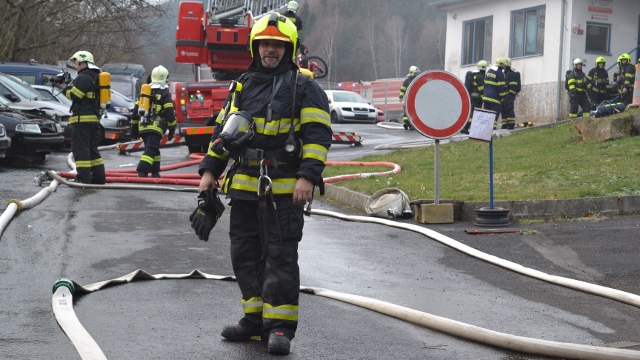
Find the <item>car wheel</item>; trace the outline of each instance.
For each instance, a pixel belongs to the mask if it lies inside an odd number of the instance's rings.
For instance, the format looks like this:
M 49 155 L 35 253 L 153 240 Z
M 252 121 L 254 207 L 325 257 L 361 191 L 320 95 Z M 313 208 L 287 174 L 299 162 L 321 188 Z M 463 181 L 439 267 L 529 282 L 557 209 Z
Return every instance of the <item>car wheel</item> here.
M 331 123 L 335 123 L 336 124 L 341 122 L 336 112 L 334 110 L 331 114 Z
M 204 149 L 204 147 L 200 145 L 189 145 L 188 148 L 189 153 L 206 153 L 208 149 Z

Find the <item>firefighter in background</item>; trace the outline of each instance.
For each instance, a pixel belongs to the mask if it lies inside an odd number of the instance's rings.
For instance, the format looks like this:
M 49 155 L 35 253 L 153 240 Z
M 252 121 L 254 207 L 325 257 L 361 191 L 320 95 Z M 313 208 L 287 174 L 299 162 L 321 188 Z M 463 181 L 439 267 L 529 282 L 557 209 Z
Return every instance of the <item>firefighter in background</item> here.
M 287 5 L 287 8 L 280 11 L 280 13 L 290 19 L 296 26 L 298 33 L 298 37 L 300 34 L 301 29 L 302 31 L 302 21 L 298 15 L 297 16 L 298 3 L 295 1 L 289 1 Z M 300 36 L 299 39 L 300 41 Z
M 580 107 L 583 114 L 590 114 L 590 107 L 588 95 L 591 86 L 586 75 L 582 70 L 583 62 L 580 58 L 576 58 L 573 62 L 574 66 L 573 70 L 567 74 L 567 86 L 569 93 L 570 101 L 569 118 L 578 118 L 578 107 Z
M 200 196 L 210 197 L 207 193 L 215 192 L 216 182 L 224 172 L 230 159 L 235 162 L 227 172 L 222 187 L 231 201 L 229 232 L 231 263 L 242 295 L 241 302 L 244 315 L 236 324 L 225 326 L 220 334 L 229 341 L 247 341 L 260 338 L 267 343 L 267 352 L 274 354 L 288 354 L 298 326 L 300 279 L 298 260 L 298 243 L 302 239 L 304 222 L 304 205 L 312 200 L 314 186 L 320 186 L 332 137 L 328 98 L 317 82 L 299 73 L 294 61 L 298 44 L 296 27 L 288 18 L 276 13 L 270 13 L 256 21 L 251 30 L 249 40 L 252 62 L 247 71 L 231 84 L 229 96 L 216 121 L 209 151 L 199 166 L 201 181 L 199 186 Z M 210 214 L 194 213 L 190 219 L 200 240 L 207 240 L 214 223 Z
M 138 112 L 139 108 L 140 100 L 136 103 L 136 106 L 133 111 L 132 122 L 132 136 L 134 139 L 141 136 L 144 142 L 145 148 L 144 152 L 137 166 L 138 177 L 148 177 L 149 173 L 155 178 L 160 178 L 160 165 L 161 161 L 160 144 L 163 136 L 168 129 L 168 140 L 172 140 L 175 133 L 176 120 L 171 95 L 167 84 L 169 73 L 167 69 L 162 66 L 155 67 L 151 74 L 151 92 L 149 113 L 141 118 Z
M 502 68 L 504 60 L 503 58 L 498 58 L 493 66 L 488 69 L 485 74 L 484 91 L 482 98 L 483 102 L 483 108 L 488 110 L 495 111 L 494 130 L 496 129 L 498 120 L 501 113 L 501 105 L 504 98 L 508 93 L 505 84 L 505 80 Z
M 601 56 L 596 59 L 596 66 L 590 70 L 587 76 L 590 84 L 590 91 L 589 96 L 591 100 L 591 110 L 596 110 L 597 106 L 603 101 L 608 100 L 608 96 L 610 91 L 610 87 L 608 73 L 605 68 L 606 64 L 606 59 Z
M 100 133 L 99 73 L 101 69 L 95 65 L 93 55 L 86 51 L 77 51 L 68 61 L 78 72 L 77 76 L 69 86 L 64 82 L 57 84 L 63 94 L 72 101 L 71 109 L 72 115 L 67 122 L 72 129 L 72 150 L 77 172 L 75 182 L 97 184 L 105 184 L 106 180 L 104 162 L 98 149 L 98 144 Z
M 619 57 L 620 63 L 620 76 L 619 80 L 620 84 L 619 91 L 621 102 L 627 106 L 632 103 L 633 99 L 633 94 L 635 79 L 635 66 L 631 64 L 631 60 L 629 54 L 625 53 Z
M 477 64 L 477 70 L 467 72 L 465 78 L 465 86 L 470 95 L 471 101 L 471 109 L 470 116 L 468 121 L 460 132 L 463 134 L 469 134 L 469 128 L 470 128 L 473 116 L 474 108 L 482 108 L 482 96 L 484 92 L 484 79 L 488 64 L 485 60 L 480 60 Z
M 400 90 L 399 97 L 400 102 L 403 102 L 406 90 L 415 78 L 420 72 L 420 69 L 416 66 L 410 66 L 409 73 L 401 86 Z M 403 126 L 405 130 L 414 129 L 410 122 L 406 113 L 406 108 L 403 115 Z
M 504 98 L 504 101 L 502 105 L 502 114 L 503 124 L 501 128 L 511 130 L 515 129 L 515 123 L 516 119 L 515 114 L 515 100 L 517 95 L 521 89 L 521 81 L 519 72 L 518 72 L 511 68 L 512 62 L 510 58 L 503 58 L 503 66 L 502 66 L 505 79 L 505 85 L 508 92 Z

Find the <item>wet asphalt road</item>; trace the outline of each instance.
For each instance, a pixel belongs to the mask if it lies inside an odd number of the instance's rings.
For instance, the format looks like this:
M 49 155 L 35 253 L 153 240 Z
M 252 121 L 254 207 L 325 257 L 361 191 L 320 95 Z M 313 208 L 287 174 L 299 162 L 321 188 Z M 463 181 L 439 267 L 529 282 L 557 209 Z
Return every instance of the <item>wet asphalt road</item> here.
M 187 273 L 195 269 L 218 275 L 232 275 L 228 252 L 228 210 L 222 217 L 208 242 L 198 241 L 187 220 L 195 204 L 195 193 L 124 190 L 83 190 L 62 186 L 39 206 L 17 214 L 0 236 L 0 359 L 25 359 L 80 358 L 56 322 L 51 309 L 51 286 L 62 276 L 84 285 L 122 276 L 140 268 L 150 273 Z M 625 304 L 553 285 L 505 270 L 461 253 L 420 234 L 379 225 L 351 222 L 315 215 L 307 219 L 300 250 L 301 284 L 374 298 L 505 333 L 548 340 L 640 350 L 639 309 Z M 198 279 L 140 281 L 111 287 L 76 298 L 74 311 L 109 359 L 260 359 L 270 357 L 259 342 L 241 344 L 222 341 L 220 328 L 241 318 L 240 295 L 235 282 Z M 463 231 L 475 227 L 469 223 L 430 225 L 431 229 L 480 250 L 546 273 L 577 279 L 638 294 L 640 265 L 637 260 L 640 216 L 517 224 L 512 227 L 534 229 L 536 234 L 468 235 Z M 289 359 L 541 359 L 463 340 L 331 299 L 302 293 L 300 309 L 300 326 Z M 0 202 L 31 197 L 40 190 L 32 179 L 41 169 L 66 170 L 66 153 L 55 153 L 46 165 L 30 169 L 0 168 Z M 364 147 L 333 146 L 330 156 L 331 160 L 347 160 L 370 150 L 374 143 L 421 138 L 417 133 L 390 132 L 358 124 L 357 131 L 366 137 Z M 141 153 L 121 157 L 112 150 L 101 152 L 109 169 L 135 166 Z M 162 154 L 165 164 L 187 161 L 186 148 L 165 149 Z M 317 198 L 314 208 L 355 215 L 363 214 Z M 196 171 L 194 166 L 171 172 L 184 173 Z

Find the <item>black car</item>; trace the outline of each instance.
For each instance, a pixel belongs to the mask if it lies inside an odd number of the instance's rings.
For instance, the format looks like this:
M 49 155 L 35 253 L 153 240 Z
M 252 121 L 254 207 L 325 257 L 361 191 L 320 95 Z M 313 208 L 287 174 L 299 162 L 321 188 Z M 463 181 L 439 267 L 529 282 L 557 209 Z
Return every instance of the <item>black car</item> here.
M 5 157 L 6 155 L 6 151 L 11 145 L 11 140 L 12 139 L 7 136 L 5 128 L 3 124 L 0 124 L 0 159 Z
M 52 120 L 12 109 L 5 106 L 0 106 L 0 122 L 4 127 L 7 135 L 11 141 L 11 145 L 5 152 L 6 158 L 1 161 L 19 167 L 26 167 L 36 164 L 41 164 L 46 162 L 51 152 L 62 147 L 64 140 L 63 130 L 60 124 Z

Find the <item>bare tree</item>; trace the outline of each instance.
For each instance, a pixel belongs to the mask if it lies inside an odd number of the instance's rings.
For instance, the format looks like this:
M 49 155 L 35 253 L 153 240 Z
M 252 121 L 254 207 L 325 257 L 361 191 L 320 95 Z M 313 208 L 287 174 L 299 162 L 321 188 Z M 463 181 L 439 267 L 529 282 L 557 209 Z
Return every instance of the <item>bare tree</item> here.
M 371 64 L 374 74 L 374 79 L 378 79 L 377 65 L 376 60 L 376 43 L 377 39 L 375 35 L 375 21 L 369 21 L 366 23 L 367 27 L 365 31 L 365 35 L 368 43 L 371 56 Z M 369 14 L 368 18 L 373 20 L 373 16 L 371 13 L 371 8 L 369 8 Z
M 318 21 L 318 27 L 324 30 L 318 33 L 313 33 L 309 38 L 309 42 L 320 45 L 320 49 L 310 49 L 311 55 L 316 52 L 326 61 L 329 68 L 329 79 L 333 79 L 335 82 L 337 70 L 337 58 L 334 62 L 338 31 L 339 31 L 340 19 L 337 8 L 333 8 L 332 13 Z
M 446 20 L 442 17 L 438 17 L 432 21 L 425 23 L 418 42 L 419 50 L 418 57 L 426 60 L 426 69 L 444 69 L 444 57 L 446 34 Z
M 385 22 L 385 32 L 383 38 L 383 42 L 388 51 L 395 77 L 400 77 L 401 72 L 402 58 L 406 45 L 406 40 L 403 33 L 404 25 L 404 20 L 397 16 L 393 16 Z
M 158 20 L 164 12 L 163 4 L 152 0 L 31 0 L 0 0 L 0 20 L 3 25 L 3 31 L 0 35 L 0 59 L 6 60 L 25 61 L 31 59 L 37 59 L 44 62 L 53 63 L 61 59 L 66 59 L 77 50 L 86 50 L 91 51 L 97 63 L 135 58 L 145 54 L 145 48 L 154 43 L 154 36 L 157 32 L 160 24 Z

